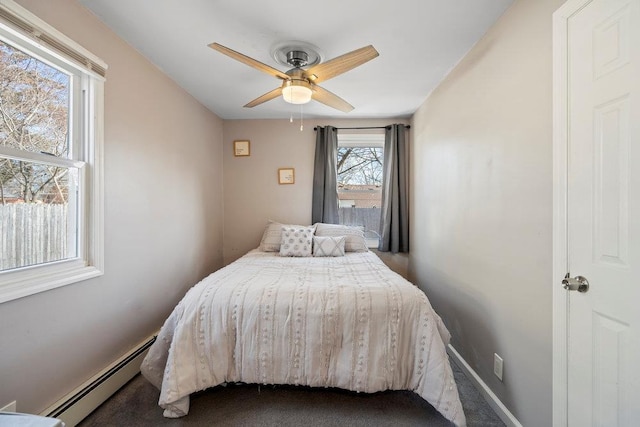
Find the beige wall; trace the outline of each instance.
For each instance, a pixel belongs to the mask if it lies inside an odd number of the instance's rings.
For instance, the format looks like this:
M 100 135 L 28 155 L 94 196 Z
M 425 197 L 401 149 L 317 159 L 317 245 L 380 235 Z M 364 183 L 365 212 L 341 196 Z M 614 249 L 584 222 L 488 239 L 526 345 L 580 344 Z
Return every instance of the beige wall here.
M 314 159 L 315 153 L 315 126 L 357 127 L 362 126 L 384 126 L 394 123 L 409 123 L 400 119 L 370 120 L 304 120 L 304 130 L 300 132 L 300 122 L 295 120 L 292 124 L 287 120 L 226 120 L 224 124 L 224 208 L 225 216 L 224 239 L 224 261 L 228 264 L 252 249 L 258 247 L 265 226 L 269 219 L 284 223 L 307 224 L 311 223 L 311 209 Z M 277 179 L 277 170 L 281 167 L 295 167 L 295 185 L 279 185 Z M 247 140 L 251 141 L 251 157 L 233 157 L 233 140 Z
M 552 138 L 552 45 L 551 16 L 562 0 L 518 0 L 416 112 L 412 121 L 412 185 L 410 277 L 425 291 L 453 334 L 452 344 L 524 426 L 551 426 L 552 342 L 551 316 Z M 493 375 L 493 352 L 504 357 L 504 383 Z
M 186 290 L 201 278 L 222 265 L 222 121 L 197 102 L 108 29 L 86 10 L 71 0 L 18 0 L 22 5 L 103 59 L 109 66 L 105 89 L 105 273 L 102 277 L 1 304 L 0 317 L 0 405 L 17 399 L 18 411 L 39 412 L 90 377 L 157 329 Z

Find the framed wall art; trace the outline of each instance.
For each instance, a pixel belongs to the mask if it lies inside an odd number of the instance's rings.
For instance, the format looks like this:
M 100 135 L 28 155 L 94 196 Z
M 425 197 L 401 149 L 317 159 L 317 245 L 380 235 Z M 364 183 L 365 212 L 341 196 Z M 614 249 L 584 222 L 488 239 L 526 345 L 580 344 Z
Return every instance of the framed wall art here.
M 278 171 L 278 183 L 281 184 L 294 184 L 295 182 L 295 169 L 293 168 L 279 168 Z
M 239 157 L 246 156 L 250 156 L 250 141 L 248 140 L 235 140 L 234 143 L 234 156 Z

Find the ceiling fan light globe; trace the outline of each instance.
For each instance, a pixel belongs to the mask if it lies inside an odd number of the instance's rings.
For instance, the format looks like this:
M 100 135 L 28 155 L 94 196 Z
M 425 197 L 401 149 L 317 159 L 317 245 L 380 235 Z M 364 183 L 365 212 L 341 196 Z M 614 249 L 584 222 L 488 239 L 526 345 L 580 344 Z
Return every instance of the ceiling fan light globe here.
M 295 84 L 298 82 L 291 82 L 290 84 L 286 84 L 282 89 L 282 95 L 284 100 L 289 103 L 294 104 L 305 104 L 311 101 L 312 95 L 312 91 L 307 85 Z

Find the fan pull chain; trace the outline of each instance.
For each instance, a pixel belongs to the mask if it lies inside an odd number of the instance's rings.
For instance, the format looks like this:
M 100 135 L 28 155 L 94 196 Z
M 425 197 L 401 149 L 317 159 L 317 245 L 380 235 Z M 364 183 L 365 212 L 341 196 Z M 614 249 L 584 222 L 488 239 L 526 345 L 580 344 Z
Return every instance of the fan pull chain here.
M 290 123 L 293 123 L 293 115 L 291 112 L 290 119 Z
M 303 105 L 305 104 L 300 104 L 300 131 L 303 131 Z

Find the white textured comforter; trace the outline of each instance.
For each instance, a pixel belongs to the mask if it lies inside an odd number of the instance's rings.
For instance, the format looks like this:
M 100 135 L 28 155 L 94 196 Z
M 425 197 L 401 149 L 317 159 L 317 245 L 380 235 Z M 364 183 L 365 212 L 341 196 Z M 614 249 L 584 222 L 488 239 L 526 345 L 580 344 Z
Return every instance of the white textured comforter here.
M 422 291 L 389 269 L 372 253 L 348 253 L 342 258 L 290 258 L 254 250 L 235 262 L 212 274 L 190 289 L 166 321 L 142 365 L 142 374 L 161 391 L 159 402 L 166 417 L 179 417 L 188 414 L 190 393 L 228 382 L 268 384 L 292 384 L 335 387 L 361 392 L 373 392 L 385 390 L 412 390 L 426 400 L 448 419 L 460 427 L 466 424 L 445 347 L 451 337 Z

